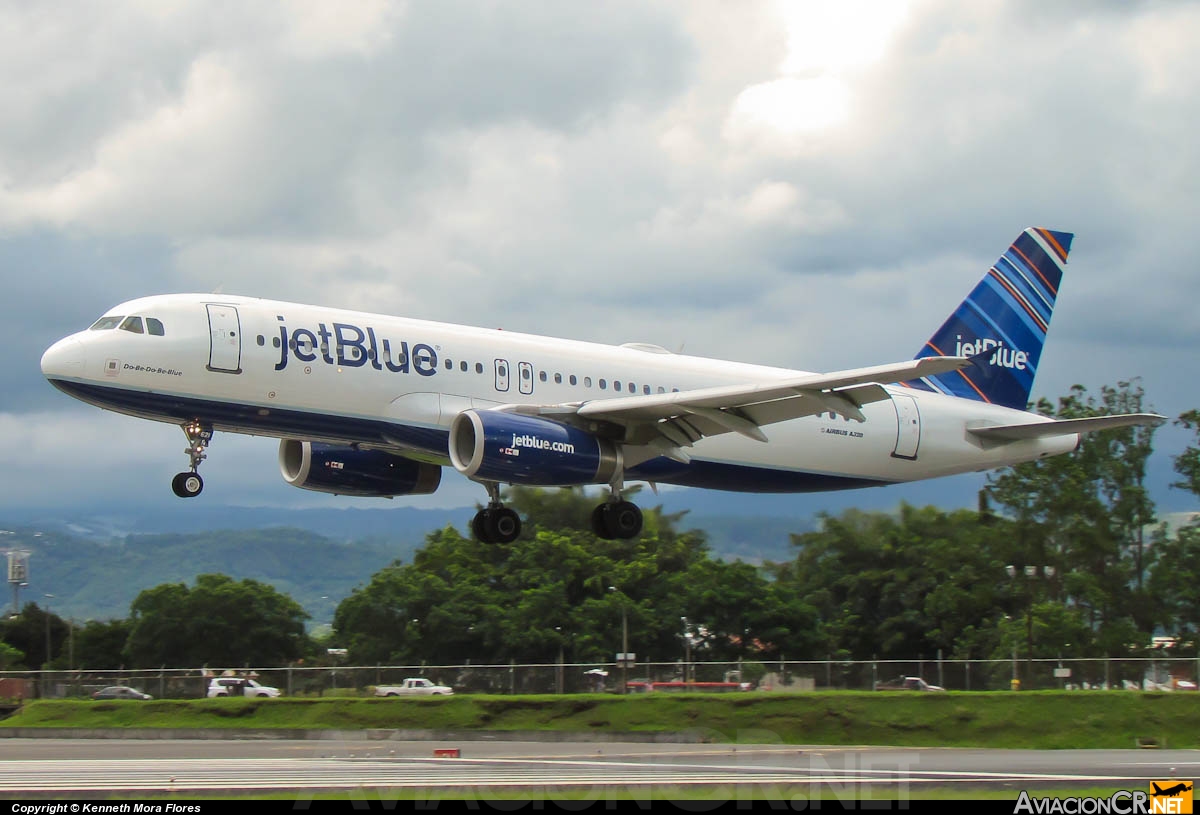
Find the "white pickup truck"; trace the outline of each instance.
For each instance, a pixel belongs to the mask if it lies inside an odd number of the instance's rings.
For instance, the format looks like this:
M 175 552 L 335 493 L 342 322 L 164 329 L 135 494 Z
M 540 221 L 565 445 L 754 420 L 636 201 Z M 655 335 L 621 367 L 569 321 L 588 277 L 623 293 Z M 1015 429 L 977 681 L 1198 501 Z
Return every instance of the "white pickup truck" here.
M 435 684 L 428 679 L 420 678 L 408 678 L 400 686 L 376 686 L 375 691 L 375 696 L 386 697 L 427 695 L 432 696 L 453 694 L 453 690 L 446 686 Z

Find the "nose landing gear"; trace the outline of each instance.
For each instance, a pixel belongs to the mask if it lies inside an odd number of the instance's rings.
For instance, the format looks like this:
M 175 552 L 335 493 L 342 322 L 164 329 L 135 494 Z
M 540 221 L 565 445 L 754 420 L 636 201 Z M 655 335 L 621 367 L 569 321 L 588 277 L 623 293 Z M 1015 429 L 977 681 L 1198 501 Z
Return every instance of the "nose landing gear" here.
M 189 457 L 191 471 L 178 473 L 172 480 L 172 490 L 178 497 L 188 498 L 198 496 L 203 488 L 203 480 L 197 472 L 198 466 L 206 457 L 205 451 L 211 441 L 213 434 L 212 428 L 204 425 L 197 421 L 193 421 L 180 426 L 188 440 L 188 448 L 184 451 Z

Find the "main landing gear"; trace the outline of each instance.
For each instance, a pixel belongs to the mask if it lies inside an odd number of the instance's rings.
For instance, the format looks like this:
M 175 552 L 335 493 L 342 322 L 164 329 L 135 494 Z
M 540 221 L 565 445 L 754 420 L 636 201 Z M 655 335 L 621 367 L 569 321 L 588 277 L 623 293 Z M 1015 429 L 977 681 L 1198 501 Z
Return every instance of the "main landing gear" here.
M 178 497 L 187 498 L 198 496 L 203 488 L 203 480 L 197 472 L 198 466 L 206 457 L 205 451 L 212 439 L 213 430 L 197 421 L 192 421 L 181 426 L 188 440 L 188 448 L 184 451 L 190 458 L 190 471 L 177 474 L 172 481 L 172 489 Z
M 486 484 L 489 495 L 489 502 L 487 507 L 477 513 L 472 520 L 472 531 L 475 538 L 483 543 L 511 543 L 520 535 L 522 523 L 518 515 L 514 510 L 503 506 L 500 500 L 500 488 L 498 483 L 490 482 Z
M 597 506 L 591 516 L 591 525 L 593 533 L 598 537 L 608 540 L 619 539 L 630 539 L 637 536 L 642 531 L 643 519 L 641 510 L 634 503 L 620 499 L 619 492 L 614 492 L 607 501 Z
M 634 538 L 642 531 L 643 517 L 641 510 L 634 503 L 621 499 L 619 486 L 614 486 L 608 500 L 596 507 L 591 516 L 591 530 L 597 537 L 607 540 Z M 471 526 L 474 537 L 483 543 L 511 543 L 520 535 L 522 523 L 516 512 L 500 503 L 500 484 L 488 481 L 489 504 L 474 516 Z

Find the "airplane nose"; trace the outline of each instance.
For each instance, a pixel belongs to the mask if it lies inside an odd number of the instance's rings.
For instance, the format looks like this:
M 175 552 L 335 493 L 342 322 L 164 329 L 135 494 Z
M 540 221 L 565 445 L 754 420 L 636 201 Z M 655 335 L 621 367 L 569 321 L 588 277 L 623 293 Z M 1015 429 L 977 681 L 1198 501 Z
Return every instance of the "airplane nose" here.
M 46 350 L 41 359 L 41 368 L 43 375 L 49 379 L 60 377 L 77 377 L 82 375 L 85 366 L 86 356 L 82 343 L 72 337 L 68 337 L 55 343 Z

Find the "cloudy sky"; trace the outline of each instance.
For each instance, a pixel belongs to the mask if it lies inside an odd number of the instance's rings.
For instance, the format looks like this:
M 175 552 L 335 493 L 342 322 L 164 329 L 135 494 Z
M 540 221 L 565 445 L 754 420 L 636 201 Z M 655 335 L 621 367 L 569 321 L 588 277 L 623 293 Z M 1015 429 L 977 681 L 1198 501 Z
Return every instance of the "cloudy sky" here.
M 172 501 L 169 478 L 186 465 L 179 429 L 113 415 L 73 402 L 43 381 L 38 366 L 41 350 L 121 301 L 149 293 L 217 290 L 614 343 L 644 340 L 696 354 L 818 371 L 909 359 L 1020 230 L 1034 224 L 1077 234 L 1035 392 L 1055 399 L 1076 382 L 1092 389 L 1141 376 L 1149 406 L 1169 416 L 1200 406 L 1197 236 L 1200 6 L 1194 3 L 993 1 L 681 2 L 234 2 L 117 0 L 105 4 L 0 2 L 0 264 L 7 294 L 0 302 L 7 338 L 0 403 L 0 507 Z M 212 503 L 341 505 L 282 484 L 271 440 L 219 436 L 202 471 Z M 1168 489 L 1171 458 L 1189 439 L 1177 429 L 1156 436 L 1155 483 L 1161 508 L 1187 508 L 1188 496 Z M 412 505 L 469 504 L 483 493 L 451 473 L 438 496 Z M 968 496 L 982 480 L 966 475 L 934 487 L 944 495 Z

